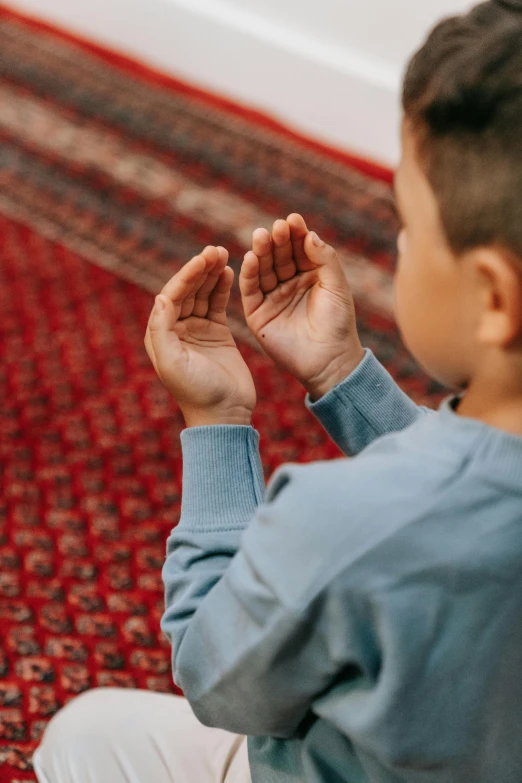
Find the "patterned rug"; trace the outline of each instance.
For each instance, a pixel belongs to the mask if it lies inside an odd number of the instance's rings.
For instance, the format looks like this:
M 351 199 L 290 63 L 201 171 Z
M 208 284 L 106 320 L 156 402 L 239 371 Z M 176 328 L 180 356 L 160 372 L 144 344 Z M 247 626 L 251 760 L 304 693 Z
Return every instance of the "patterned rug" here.
M 391 314 L 396 228 L 389 173 L 298 136 L 271 119 L 191 88 L 111 53 L 0 9 L 0 674 L 0 783 L 35 780 L 30 759 L 47 722 L 61 706 L 87 688 L 116 685 L 173 692 L 168 645 L 158 628 L 163 604 L 161 574 L 166 536 L 179 519 L 181 468 L 179 434 L 184 422 L 156 377 L 142 345 L 153 297 L 174 271 L 209 243 L 228 247 L 236 271 L 250 246 L 252 231 L 296 210 L 340 253 L 356 297 L 361 337 L 415 401 L 436 407 L 446 392 L 429 380 L 402 347 Z M 262 456 L 267 478 L 281 462 L 337 458 L 339 453 L 303 405 L 304 391 L 293 379 L 276 371 L 246 330 L 237 289 L 231 303 L 232 327 L 255 377 L 260 399 L 254 422 L 262 435 Z

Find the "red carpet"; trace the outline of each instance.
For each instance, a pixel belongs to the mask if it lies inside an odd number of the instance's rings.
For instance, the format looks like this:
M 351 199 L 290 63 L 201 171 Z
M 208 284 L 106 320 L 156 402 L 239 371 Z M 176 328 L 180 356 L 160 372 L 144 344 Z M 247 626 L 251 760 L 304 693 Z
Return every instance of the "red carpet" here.
M 396 227 L 387 172 L 293 135 L 269 119 L 244 110 L 39 25 L 33 25 L 3 10 L 0 14 L 0 527 L 0 783 L 35 779 L 29 761 L 48 719 L 59 707 L 87 688 L 112 685 L 172 691 L 168 645 L 158 629 L 163 603 L 161 576 L 166 537 L 179 518 L 181 466 L 179 440 L 182 419 L 154 374 L 142 343 L 154 294 L 179 266 L 209 244 L 223 244 L 231 251 L 231 263 L 237 270 L 254 228 L 296 211 L 340 251 L 356 295 L 362 337 L 416 401 L 436 406 L 445 392 L 425 377 L 401 346 L 391 315 L 391 285 Z M 282 462 L 335 458 L 339 453 L 304 407 L 302 387 L 274 369 L 245 331 L 237 290 L 231 306 L 234 331 L 255 377 L 260 397 L 255 423 L 262 435 L 262 454 L 267 476 Z

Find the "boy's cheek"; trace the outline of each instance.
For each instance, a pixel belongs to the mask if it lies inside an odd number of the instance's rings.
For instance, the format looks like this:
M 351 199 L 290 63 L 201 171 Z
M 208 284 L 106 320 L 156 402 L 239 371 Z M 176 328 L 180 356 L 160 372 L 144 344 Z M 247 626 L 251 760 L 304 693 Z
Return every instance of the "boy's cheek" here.
M 419 340 L 423 341 L 423 333 L 427 327 L 426 316 L 431 308 L 425 298 L 427 293 L 416 271 L 411 265 L 407 256 L 400 254 L 394 280 L 394 310 L 395 320 L 401 334 L 403 341 L 412 352 L 417 349 Z

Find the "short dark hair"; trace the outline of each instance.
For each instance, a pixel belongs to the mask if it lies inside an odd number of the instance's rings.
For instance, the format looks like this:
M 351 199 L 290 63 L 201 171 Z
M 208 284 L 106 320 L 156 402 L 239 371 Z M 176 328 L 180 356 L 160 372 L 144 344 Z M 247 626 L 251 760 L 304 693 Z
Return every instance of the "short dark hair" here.
M 441 219 L 449 245 L 456 255 L 478 246 L 500 246 L 522 259 L 522 0 L 491 0 L 475 7 L 466 14 L 444 19 L 433 29 L 422 47 L 410 61 L 404 78 L 402 101 L 404 112 L 414 132 L 418 158 L 438 201 Z

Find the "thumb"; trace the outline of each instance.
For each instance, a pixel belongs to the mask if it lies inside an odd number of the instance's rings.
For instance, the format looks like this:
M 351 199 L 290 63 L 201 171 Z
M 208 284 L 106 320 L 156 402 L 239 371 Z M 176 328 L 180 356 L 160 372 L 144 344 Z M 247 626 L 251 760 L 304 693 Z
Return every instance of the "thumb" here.
M 319 238 L 315 232 L 309 232 L 305 239 L 304 246 L 305 253 L 312 264 L 316 267 L 320 282 L 327 288 L 338 293 L 344 291 L 349 292 L 349 285 L 338 255 L 335 249 L 327 244 Z
M 148 330 L 148 343 L 153 355 L 151 357 L 157 373 L 161 376 L 162 370 L 172 365 L 182 352 L 181 343 L 173 328 L 177 320 L 173 305 L 169 298 L 164 296 L 157 296 L 149 321 Z

